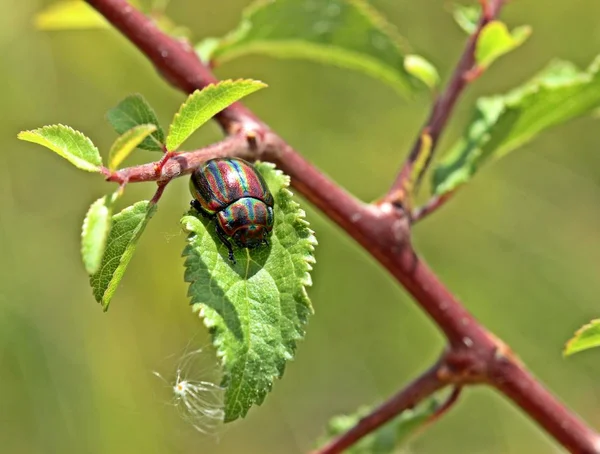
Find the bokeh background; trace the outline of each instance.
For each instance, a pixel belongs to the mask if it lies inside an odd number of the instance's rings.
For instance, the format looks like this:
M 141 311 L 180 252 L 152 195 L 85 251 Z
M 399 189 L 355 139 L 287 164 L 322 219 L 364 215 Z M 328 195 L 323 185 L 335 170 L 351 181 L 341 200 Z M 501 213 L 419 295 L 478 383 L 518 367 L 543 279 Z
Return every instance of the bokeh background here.
M 188 306 L 181 253 L 185 241 L 178 222 L 190 199 L 184 178 L 171 184 L 143 238 L 108 313 L 94 302 L 79 256 L 80 224 L 90 203 L 113 188 L 96 175 L 79 171 L 47 150 L 15 139 L 18 131 L 58 122 L 81 129 L 105 152 L 115 137 L 103 114 L 129 93 L 140 92 L 153 104 L 165 125 L 185 97 L 167 85 L 129 43 L 112 30 L 36 32 L 31 19 L 48 1 L 0 0 L 0 141 L 3 161 L 0 167 L 0 453 L 300 453 L 309 450 L 331 416 L 384 400 L 435 360 L 444 344 L 440 334 L 403 290 L 373 260 L 318 211 L 303 203 L 320 242 L 310 295 L 316 311 L 294 360 L 263 405 L 252 409 L 247 417 L 208 437 L 198 433 L 168 404 L 171 396 L 165 384 L 151 373 L 156 370 L 171 378 L 179 356 L 187 349 L 208 344 L 207 332 Z M 491 330 L 506 340 L 547 386 L 594 426 L 600 427 L 600 352 L 587 352 L 566 360 L 561 357 L 562 344 L 580 325 L 600 315 L 600 139 L 597 120 L 589 118 L 556 128 L 507 158 L 485 169 L 450 205 L 415 228 L 415 240 L 420 251 L 445 282 Z M 248 104 L 320 169 L 365 201 L 374 200 L 386 191 L 427 112 L 431 99 L 426 92 L 410 100 L 400 99 L 392 89 L 365 76 L 317 64 L 247 56 L 217 70 L 219 77 L 253 77 L 269 82 L 270 88 L 248 98 Z M 447 149 L 465 125 L 477 96 L 506 90 L 524 80 L 554 57 L 567 58 L 584 67 L 600 52 L 600 3 L 590 0 L 547 2 L 523 0 L 509 2 L 502 17 L 512 25 L 531 24 L 535 33 L 524 47 L 500 61 L 470 90 L 460 105 L 440 150 Z M 449 415 L 411 441 L 406 451 L 417 453 L 549 453 L 562 451 L 511 403 L 487 388 L 469 389 Z M 414 49 L 434 62 L 447 78 L 466 38 L 449 16 L 450 1 L 371 0 L 411 42 Z M 172 0 L 168 12 L 174 20 L 190 28 L 197 38 L 222 35 L 237 24 L 247 0 L 207 1 Z M 131 185 L 122 206 L 152 195 L 152 185 Z M 221 137 L 212 123 L 193 137 L 197 146 Z M 155 158 L 139 151 L 130 163 Z M 206 350 L 207 369 L 215 368 L 211 350 Z

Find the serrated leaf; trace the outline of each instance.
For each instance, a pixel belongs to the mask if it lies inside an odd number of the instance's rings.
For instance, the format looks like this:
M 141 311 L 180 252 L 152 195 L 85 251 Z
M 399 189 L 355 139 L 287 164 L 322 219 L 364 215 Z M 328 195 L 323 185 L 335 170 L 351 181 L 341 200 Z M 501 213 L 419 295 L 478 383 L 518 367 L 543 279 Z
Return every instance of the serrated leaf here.
M 264 177 L 275 199 L 275 224 L 268 245 L 251 250 L 234 247 L 237 264 L 233 265 L 228 259 L 227 250 L 216 236 L 214 221 L 198 218 L 192 211 L 181 219 L 182 225 L 189 234 L 188 243 L 183 254 L 185 258 L 185 281 L 190 283 L 189 294 L 194 311 L 198 311 L 212 335 L 213 343 L 222 362 L 223 374 L 222 384 L 225 388 L 225 421 L 231 421 L 244 416 L 253 404 L 261 404 L 272 387 L 274 380 L 282 376 L 286 362 L 294 357 L 297 341 L 303 338 L 305 325 L 312 310 L 305 287 L 311 285 L 310 271 L 314 262 L 313 252 L 316 241 L 304 218 L 304 214 L 288 189 L 289 178 L 274 170 L 272 165 L 263 163 L 255 165 Z
M 438 86 L 440 81 L 440 78 L 436 68 L 428 61 L 418 55 L 407 55 L 404 61 L 405 70 L 414 77 L 420 80 L 428 87 L 432 89 Z
M 35 27 L 42 30 L 90 29 L 97 28 L 107 28 L 108 24 L 101 14 L 100 14 L 82 0 L 65 0 L 52 3 L 37 14 L 35 18 Z
M 105 252 L 99 270 L 89 278 L 96 301 L 100 303 L 106 312 L 116 288 L 121 280 L 135 250 L 137 243 L 147 224 L 156 211 L 157 205 L 147 201 L 140 201 L 131 206 L 126 208 L 112 217 L 112 226 L 109 233 Z
M 146 124 L 144 125 L 138 125 L 127 131 L 115 140 L 109 152 L 108 165 L 109 169 L 114 170 L 127 158 L 132 151 L 136 148 L 151 134 L 157 130 L 156 124 Z
M 156 130 L 139 144 L 137 148 L 150 151 L 163 151 L 163 145 L 165 141 L 165 137 L 164 132 L 159 123 L 155 113 L 152 108 L 142 95 L 138 94 L 134 94 L 127 97 L 123 100 L 115 107 L 108 111 L 107 118 L 110 123 L 117 133 L 122 134 L 135 127 L 141 125 L 152 124 L 156 126 Z
M 592 348 L 596 347 L 600 347 L 600 319 L 595 319 L 578 330 L 573 337 L 569 340 L 565 346 L 563 354 L 566 356 Z
M 553 62 L 530 81 L 507 94 L 481 98 L 477 101 L 475 114 L 463 137 L 440 162 L 433 173 L 433 192 L 438 195 L 448 192 L 469 181 L 484 163 L 503 156 L 528 142 L 548 128 L 591 113 L 600 105 L 600 77 L 597 60 L 585 71 L 579 71 L 572 63 L 560 61 Z
M 477 28 L 481 15 L 481 6 L 469 6 L 457 4 L 453 6 L 453 17 L 456 22 L 466 33 L 470 35 L 474 34 Z
M 242 21 L 236 30 L 224 37 L 219 45 L 212 48 L 202 45 L 204 60 L 209 58 L 218 64 L 245 54 L 255 53 L 281 58 L 302 58 L 343 67 L 359 71 L 386 82 L 402 94 L 407 94 L 415 89 L 409 73 L 405 69 L 404 60 L 407 53 L 404 43 L 390 23 L 364 0 L 287 0 L 269 1 L 259 0 L 245 10 Z
M 410 437 L 427 423 L 430 419 L 440 408 L 444 402 L 437 394 L 413 408 L 403 411 L 400 415 L 370 434 L 360 440 L 344 452 L 348 454 L 388 454 L 397 452 L 397 449 L 407 442 Z M 320 444 L 324 445 L 331 440 L 345 433 L 352 428 L 363 418 L 372 412 L 372 408 L 362 406 L 357 412 L 351 415 L 342 415 L 332 418 L 328 424 L 325 436 L 321 438 Z
M 108 236 L 112 222 L 112 205 L 117 196 L 117 192 L 100 198 L 91 205 L 84 219 L 82 230 L 82 238 L 81 251 L 82 257 L 86 271 L 91 275 L 95 274 L 99 269 L 106 246 Z
M 486 68 L 492 64 L 498 58 L 522 45 L 531 33 L 531 28 L 527 26 L 516 27 L 513 31 L 509 31 L 507 27 L 503 22 L 497 21 L 492 21 L 485 25 L 481 32 L 477 41 L 475 55 L 476 62 L 480 68 Z
M 47 147 L 70 162 L 79 169 L 91 172 L 99 172 L 102 161 L 98 150 L 91 140 L 82 133 L 73 129 L 70 127 L 58 124 L 44 127 L 35 130 L 23 131 L 18 134 L 18 139 L 31 142 Z
M 188 137 L 197 129 L 215 115 L 238 100 L 267 86 L 267 85 L 259 81 L 247 79 L 241 79 L 236 81 L 228 80 L 209 85 L 202 90 L 196 90 L 190 95 L 175 115 L 169 129 L 167 140 L 167 149 L 175 152 Z

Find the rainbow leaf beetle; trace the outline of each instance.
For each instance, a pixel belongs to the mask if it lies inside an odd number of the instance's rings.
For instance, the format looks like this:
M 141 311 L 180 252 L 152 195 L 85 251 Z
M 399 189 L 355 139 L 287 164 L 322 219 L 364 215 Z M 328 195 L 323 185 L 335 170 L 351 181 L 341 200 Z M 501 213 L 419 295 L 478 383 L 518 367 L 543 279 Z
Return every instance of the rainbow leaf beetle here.
M 237 158 L 216 158 L 207 161 L 192 172 L 190 183 L 190 192 L 194 198 L 191 203 L 192 207 L 202 215 L 215 221 L 217 234 L 222 243 L 227 247 L 229 254 L 229 259 L 236 264 L 230 239 L 239 247 L 248 248 L 256 248 L 263 244 L 268 245 L 268 236 L 273 229 L 274 219 L 274 199 L 261 174 L 247 161 Z

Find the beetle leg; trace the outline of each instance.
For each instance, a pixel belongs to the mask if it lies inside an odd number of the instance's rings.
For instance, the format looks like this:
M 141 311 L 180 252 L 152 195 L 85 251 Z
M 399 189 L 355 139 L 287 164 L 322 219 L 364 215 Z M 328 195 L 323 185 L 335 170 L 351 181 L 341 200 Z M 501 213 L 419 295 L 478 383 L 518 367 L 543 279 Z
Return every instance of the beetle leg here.
M 205 211 L 203 210 L 201 205 L 198 200 L 194 199 L 190 201 L 190 206 L 205 218 L 209 217 Z
M 231 244 L 225 235 L 217 224 L 216 227 L 216 232 L 219 238 L 223 244 L 227 247 L 229 254 L 229 260 L 235 264 L 236 264 L 236 262 Z
M 201 211 L 200 209 L 200 205 L 198 201 L 196 199 L 192 199 L 190 202 L 190 206 L 194 209 L 199 212 Z

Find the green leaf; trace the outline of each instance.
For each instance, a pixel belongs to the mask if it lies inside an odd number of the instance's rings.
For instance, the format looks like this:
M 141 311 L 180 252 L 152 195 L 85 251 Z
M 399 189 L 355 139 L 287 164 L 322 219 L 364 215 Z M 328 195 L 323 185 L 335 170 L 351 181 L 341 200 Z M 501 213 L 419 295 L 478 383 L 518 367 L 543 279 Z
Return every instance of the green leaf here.
M 196 53 L 202 62 L 206 64 L 210 64 L 211 59 L 214 52 L 216 48 L 220 45 L 221 41 L 219 38 L 209 37 L 196 44 L 194 49 Z
M 475 58 L 478 65 L 482 68 L 487 68 L 498 58 L 522 45 L 531 33 L 531 29 L 528 25 L 515 28 L 511 33 L 504 22 L 497 21 L 490 21 L 482 30 L 476 45 Z
M 152 108 L 142 95 L 138 94 L 128 96 L 115 107 L 107 112 L 107 120 L 120 135 L 135 127 L 141 125 L 152 124 L 156 126 L 156 130 L 139 145 L 138 148 L 150 151 L 163 151 L 163 145 L 165 141 L 165 137 L 164 132 L 159 123 L 155 113 Z
M 52 3 L 37 14 L 35 18 L 35 27 L 42 30 L 90 29 L 97 28 L 107 28 L 108 24 L 103 16 L 82 0 L 65 0 Z
M 244 54 L 263 54 L 280 58 L 302 58 L 356 70 L 388 83 L 403 95 L 414 91 L 414 84 L 405 68 L 404 60 L 407 53 L 406 47 L 393 26 L 364 0 L 287 0 L 269 1 L 259 0 L 246 9 L 239 27 L 222 39 L 220 45 L 214 47 L 214 37 L 206 47 L 201 43 L 204 60 L 209 58 L 219 64 Z
M 156 211 L 157 205 L 147 201 L 140 201 L 131 206 L 126 208 L 112 217 L 112 226 L 108 236 L 106 249 L 98 271 L 90 277 L 90 281 L 96 301 L 102 304 L 102 308 L 106 311 L 118 284 L 122 278 L 136 247 L 137 243 L 147 224 Z
M 471 35 L 475 33 L 477 29 L 478 24 L 481 17 L 481 6 L 469 6 L 457 4 L 453 6 L 453 16 L 458 25 L 468 34 Z
M 440 82 L 440 78 L 436 68 L 431 63 L 420 56 L 416 55 L 407 55 L 404 61 L 405 70 L 414 77 L 420 80 L 428 87 L 432 89 L 438 86 Z
M 108 165 L 109 169 L 114 170 L 128 157 L 130 153 L 144 141 L 144 139 L 157 130 L 156 124 L 146 124 L 144 125 L 138 125 L 127 131 L 115 140 L 109 152 L 109 161 Z
M 313 252 L 316 241 L 304 218 L 304 213 L 293 199 L 288 189 L 289 179 L 271 165 L 262 163 L 255 166 L 264 177 L 275 199 L 274 215 L 275 221 L 274 229 L 269 239 L 269 245 L 250 250 L 233 247 L 237 263 L 233 265 L 228 259 L 228 252 L 216 235 L 214 222 L 199 217 L 192 211 L 180 221 L 188 233 L 188 244 L 183 253 L 185 257 L 185 281 L 190 283 L 189 294 L 194 311 L 198 311 L 212 335 L 212 339 L 222 363 L 223 373 L 222 385 L 225 389 L 225 421 L 231 421 L 244 416 L 253 404 L 261 404 L 272 387 L 274 379 L 282 376 L 286 362 L 294 357 L 297 341 L 304 337 L 305 326 L 312 309 L 305 287 L 311 285 L 310 271 L 314 262 Z
M 445 401 L 435 394 L 434 396 L 418 405 L 413 409 L 406 410 L 398 416 L 377 430 L 362 439 L 344 452 L 348 454 L 386 454 L 395 453 L 399 447 L 406 443 L 408 439 L 427 423 L 434 414 L 441 408 Z M 368 407 L 361 407 L 357 412 L 351 415 L 342 415 L 332 418 L 328 424 L 325 436 L 321 438 L 320 444 L 324 445 L 351 429 L 363 418 L 371 413 L 373 409 Z
M 572 339 L 569 340 L 565 346 L 563 355 L 568 356 L 581 351 L 596 347 L 600 347 L 600 319 L 596 319 L 585 325 L 576 332 Z
M 475 114 L 463 137 L 440 162 L 433 173 L 433 192 L 438 195 L 452 191 L 470 180 L 484 163 L 498 158 L 523 145 L 548 128 L 591 113 L 600 105 L 600 77 L 597 60 L 585 71 L 581 71 L 569 62 L 555 61 L 526 84 L 504 95 L 481 98 L 477 101 Z
M 115 193 L 103 197 L 94 202 L 90 207 L 85 217 L 82 228 L 82 240 L 81 251 L 84 265 L 88 274 L 93 275 L 98 271 L 106 246 L 108 236 L 112 222 L 112 206 L 119 193 Z
M 56 125 L 46 126 L 35 130 L 23 131 L 18 134 L 18 138 L 21 140 L 32 142 L 46 147 L 66 159 L 79 169 L 91 172 L 99 172 L 102 165 L 102 161 L 98 150 L 89 138 L 82 133 L 64 125 Z
M 241 79 L 236 81 L 228 80 L 209 85 L 202 90 L 197 90 L 190 95 L 175 115 L 169 129 L 167 140 L 167 149 L 175 152 L 188 137 L 197 129 L 215 115 L 235 102 L 246 96 L 267 86 L 267 85 L 259 81 L 247 79 Z

